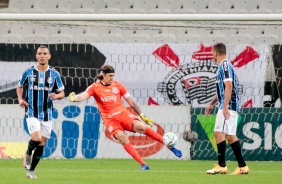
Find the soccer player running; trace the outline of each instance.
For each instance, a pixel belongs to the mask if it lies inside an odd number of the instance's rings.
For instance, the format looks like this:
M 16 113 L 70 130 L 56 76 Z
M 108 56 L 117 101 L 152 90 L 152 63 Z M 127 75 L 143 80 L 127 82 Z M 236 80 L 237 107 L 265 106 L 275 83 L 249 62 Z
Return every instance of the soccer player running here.
M 52 119 L 53 105 L 51 101 L 64 98 L 65 95 L 64 90 L 64 86 L 61 80 L 60 74 L 53 68 L 49 66 L 49 60 L 51 56 L 49 49 L 45 46 L 40 46 L 37 50 L 36 56 L 37 64 L 25 70 L 20 78 L 19 83 L 16 90 L 20 107 L 25 107 L 25 113 L 27 124 L 28 130 L 31 136 L 25 155 L 24 160 L 24 166 L 28 171 L 25 177 L 32 178 L 37 178 L 34 171 L 43 153 L 43 149 L 46 142 L 50 137 L 52 129 Z M 25 97 L 22 96 L 25 87 Z M 32 155 L 33 150 L 35 150 L 33 156 Z
M 89 86 L 86 90 L 80 94 L 76 95 L 73 91 L 68 98 L 70 102 L 80 102 L 93 96 L 96 101 L 99 110 L 105 127 L 122 145 L 125 150 L 141 165 L 141 170 L 149 170 L 149 167 L 144 161 L 138 153 L 136 149 L 130 143 L 128 138 L 125 133 L 125 130 L 132 132 L 138 132 L 146 135 L 159 142 L 163 143 L 163 137 L 151 128 L 145 125 L 137 118 L 127 110 L 122 101 L 122 96 L 130 106 L 140 117 L 145 123 L 151 126 L 154 124 L 153 120 L 145 116 L 142 112 L 140 108 L 136 103 L 131 97 L 124 85 L 119 82 L 114 80 L 115 72 L 114 68 L 109 65 L 103 65 L 101 68 L 102 73 L 97 76 L 98 81 Z M 167 147 L 178 157 L 182 157 L 182 152 L 174 147 Z
M 240 100 L 238 94 L 238 80 L 232 65 L 226 56 L 226 46 L 222 43 L 218 43 L 213 46 L 213 56 L 215 61 L 219 65 L 216 78 L 217 80 L 216 85 L 217 93 L 212 100 L 210 104 L 206 107 L 205 111 L 205 115 L 210 116 L 210 112 L 214 107 L 215 103 L 218 102 L 219 108 L 218 112 L 217 112 L 215 125 L 214 134 L 216 141 L 218 152 L 218 164 L 213 169 L 205 171 L 208 174 L 226 174 L 228 170 L 226 164 L 225 158 L 226 146 L 226 139 L 230 145 L 232 149 L 239 166 L 231 175 L 249 174 L 249 169 L 245 162 L 241 152 L 241 148 L 240 143 L 236 135 L 238 115 L 240 111 Z

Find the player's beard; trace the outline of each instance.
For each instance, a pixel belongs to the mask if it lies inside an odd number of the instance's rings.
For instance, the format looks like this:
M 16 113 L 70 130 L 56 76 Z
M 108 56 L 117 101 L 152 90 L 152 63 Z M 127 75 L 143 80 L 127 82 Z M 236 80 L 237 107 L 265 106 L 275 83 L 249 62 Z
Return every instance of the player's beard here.
M 105 83 L 105 86 L 109 86 L 113 83 Z
M 113 83 L 110 83 L 110 84 L 104 81 L 100 81 L 101 84 L 105 86 L 109 86 Z
M 48 63 L 44 61 L 44 63 L 38 63 L 42 66 L 44 66 Z
M 112 81 L 110 81 L 106 84 L 109 86 L 114 82 Z

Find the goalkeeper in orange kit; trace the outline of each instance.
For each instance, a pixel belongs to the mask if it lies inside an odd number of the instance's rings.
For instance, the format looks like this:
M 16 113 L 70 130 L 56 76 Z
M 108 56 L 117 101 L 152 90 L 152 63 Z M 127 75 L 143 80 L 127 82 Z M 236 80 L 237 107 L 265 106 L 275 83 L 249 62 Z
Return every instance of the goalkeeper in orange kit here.
M 97 103 L 104 124 L 106 129 L 121 143 L 124 148 L 135 160 L 141 164 L 141 170 L 149 170 L 150 168 L 144 161 L 138 153 L 136 149 L 131 145 L 128 138 L 125 133 L 125 131 L 136 132 L 144 134 L 159 142 L 163 143 L 163 137 L 151 128 L 141 123 L 139 119 L 129 112 L 123 104 L 121 96 L 126 100 L 126 101 L 137 114 L 139 114 L 141 119 L 148 125 L 153 126 L 154 123 L 152 119 L 146 117 L 142 112 L 140 108 L 136 103 L 131 97 L 124 85 L 114 80 L 115 72 L 114 68 L 109 65 L 105 65 L 101 67 L 102 73 L 96 77 L 100 80 L 94 83 L 87 88 L 83 93 L 77 95 L 73 92 L 69 94 L 68 100 L 71 102 L 80 102 L 92 96 L 94 97 Z M 178 157 L 182 157 L 182 152 L 174 147 L 167 147 Z

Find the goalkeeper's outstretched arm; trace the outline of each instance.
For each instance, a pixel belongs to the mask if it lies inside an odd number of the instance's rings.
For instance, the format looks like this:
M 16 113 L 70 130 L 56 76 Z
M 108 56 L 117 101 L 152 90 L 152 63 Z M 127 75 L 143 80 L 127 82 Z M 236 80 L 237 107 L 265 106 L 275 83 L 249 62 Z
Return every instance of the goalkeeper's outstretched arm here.
M 89 98 L 90 97 L 88 93 L 87 92 L 83 92 L 77 95 L 73 92 L 71 92 L 68 97 L 68 101 L 71 102 L 80 102 L 84 100 Z

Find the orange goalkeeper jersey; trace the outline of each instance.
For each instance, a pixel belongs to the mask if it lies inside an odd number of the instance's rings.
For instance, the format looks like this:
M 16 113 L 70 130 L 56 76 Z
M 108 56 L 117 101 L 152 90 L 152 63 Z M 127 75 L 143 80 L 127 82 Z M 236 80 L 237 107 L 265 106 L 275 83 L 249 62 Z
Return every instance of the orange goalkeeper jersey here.
M 127 111 L 129 113 L 122 101 L 122 97 L 128 97 L 130 96 L 127 90 L 124 85 L 114 80 L 110 86 L 103 86 L 99 80 L 98 82 L 94 83 L 87 88 L 86 91 L 89 95 L 94 97 L 96 101 L 103 120 L 104 121 L 111 118 L 112 117 L 119 114 L 123 111 Z

